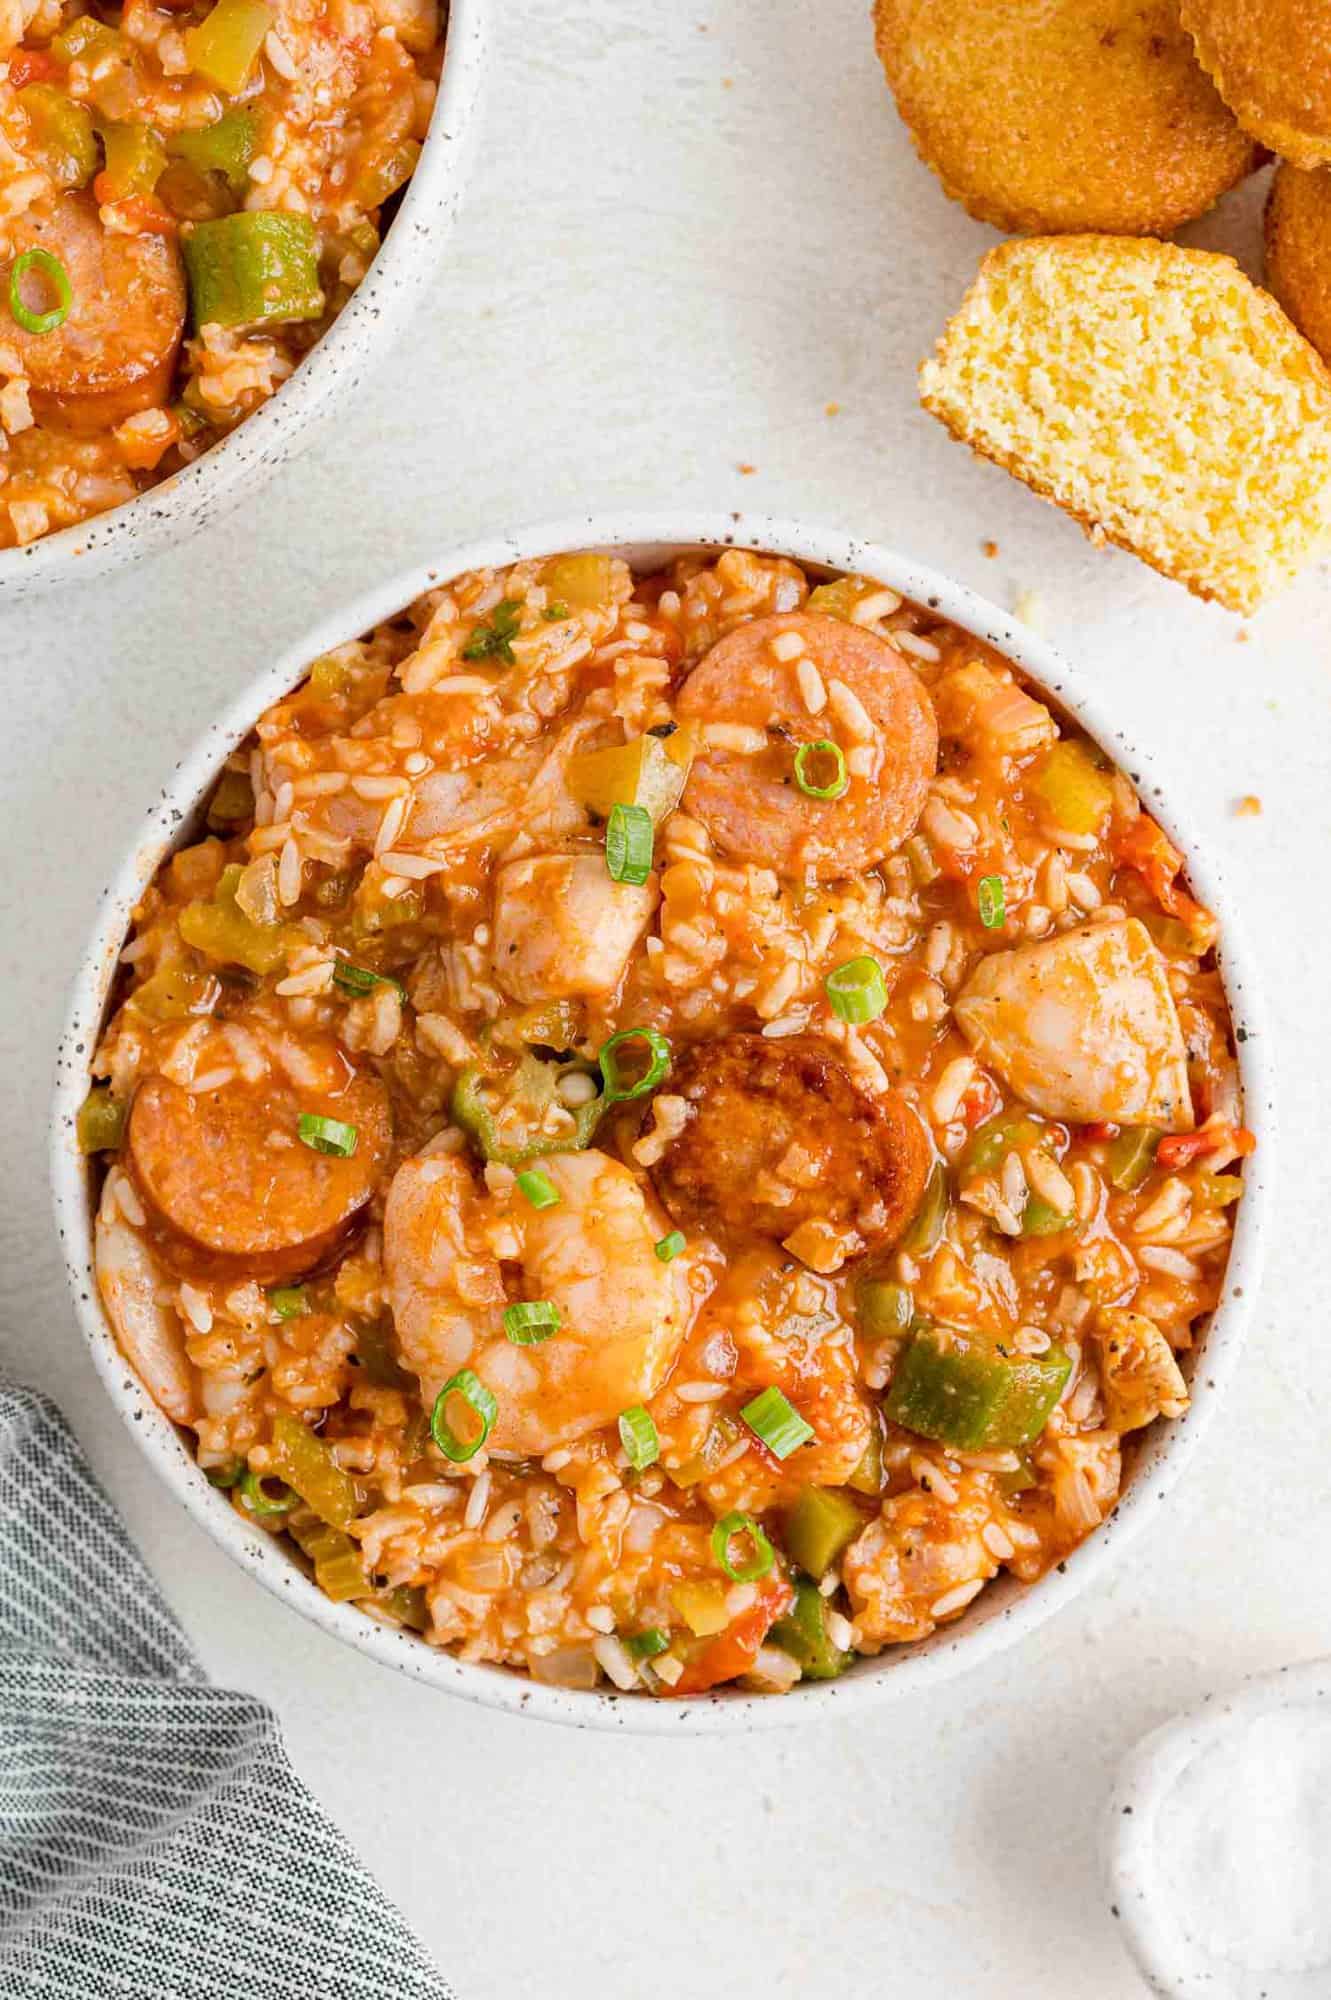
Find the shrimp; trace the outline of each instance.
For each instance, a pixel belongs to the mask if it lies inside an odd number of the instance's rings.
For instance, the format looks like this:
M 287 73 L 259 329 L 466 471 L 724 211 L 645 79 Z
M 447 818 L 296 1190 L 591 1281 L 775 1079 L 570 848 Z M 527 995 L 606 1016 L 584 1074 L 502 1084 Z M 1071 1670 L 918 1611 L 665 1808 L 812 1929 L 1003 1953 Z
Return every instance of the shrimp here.
M 456 1370 L 470 1367 L 498 1401 L 491 1443 L 498 1452 L 540 1455 L 615 1421 L 622 1412 L 649 1399 L 665 1380 L 687 1327 L 691 1300 L 681 1262 L 665 1265 L 653 1254 L 666 1220 L 629 1169 L 597 1150 L 534 1160 L 560 1197 L 557 1203 L 537 1210 L 511 1187 L 485 1192 L 460 1154 L 435 1151 L 408 1158 L 391 1181 L 384 1222 L 384 1251 L 389 1297 L 403 1362 L 418 1375 L 427 1409 Z M 560 1313 L 559 1330 L 537 1346 L 515 1345 L 504 1336 L 505 1305 L 524 1299 L 547 1301 Z
M 1149 1317 L 1126 1310 L 1104 1309 L 1099 1315 L 1095 1329 L 1100 1348 L 1101 1376 L 1109 1428 L 1121 1434 L 1149 1425 L 1159 1415 L 1177 1419 L 1189 1407 L 1188 1389 L 1166 1336 Z
M 175 1423 L 193 1423 L 200 1409 L 197 1375 L 187 1356 L 183 1330 L 176 1314 L 159 1296 L 164 1284 L 146 1241 L 126 1220 L 118 1198 L 124 1175 L 113 1168 L 104 1185 L 95 1228 L 94 1261 L 102 1299 L 121 1346 L 154 1401 Z
M 684 684 L 676 705 L 677 719 L 699 726 L 703 747 L 693 763 L 683 803 L 727 854 L 796 876 L 826 880 L 847 877 L 872 867 L 909 835 L 922 812 L 937 760 L 938 737 L 932 704 L 919 678 L 889 641 L 835 618 L 791 612 L 737 626 L 709 650 Z M 814 744 L 831 744 L 843 761 L 838 768 L 809 767 Z M 825 788 L 822 798 L 807 790 L 794 763 L 802 748 L 806 783 Z
M 956 1501 L 946 1502 L 934 1493 L 913 1488 L 884 1501 L 881 1513 L 847 1549 L 843 1559 L 843 1579 L 865 1651 L 926 1637 L 942 1620 L 957 1614 L 1000 1567 L 984 1538 L 984 1529 L 1003 1512 L 985 1480 L 964 1473 L 956 1482 Z
M 602 854 L 568 854 L 530 857 L 509 862 L 496 874 L 493 953 L 495 981 L 515 1000 L 525 1003 L 611 993 L 619 985 L 634 949 L 651 920 L 660 898 L 654 874 L 642 886 L 611 879 Z
M 1185 1046 L 1164 963 L 1144 925 L 1135 918 L 1081 926 L 1041 941 L 986 956 L 972 974 L 954 1004 L 957 1026 L 980 1058 L 999 1072 L 1025 1102 L 1049 1117 L 1080 1124 L 1106 1120 L 1188 1132 L 1194 1125 Z

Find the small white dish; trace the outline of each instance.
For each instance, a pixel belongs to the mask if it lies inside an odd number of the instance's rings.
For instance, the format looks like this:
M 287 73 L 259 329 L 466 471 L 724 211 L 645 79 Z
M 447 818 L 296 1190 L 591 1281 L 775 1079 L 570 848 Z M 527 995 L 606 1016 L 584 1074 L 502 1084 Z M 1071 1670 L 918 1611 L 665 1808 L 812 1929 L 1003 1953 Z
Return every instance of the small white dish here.
M 1098 690 L 1074 671 L 1046 641 L 968 589 L 883 547 L 840 532 L 756 514 L 678 512 L 576 517 L 443 552 L 436 561 L 383 584 L 322 618 L 299 643 L 266 667 L 160 784 L 146 773 L 145 792 L 158 798 L 109 887 L 73 985 L 52 1113 L 51 1170 L 62 1247 L 80 1321 L 96 1364 L 124 1421 L 165 1482 L 209 1535 L 257 1579 L 324 1629 L 415 1678 L 490 1706 L 579 1726 L 668 1734 L 792 1725 L 820 1714 L 843 1714 L 950 1679 L 1030 1632 L 1097 1578 L 1132 1537 L 1154 1518 L 1207 1428 L 1238 1357 L 1258 1276 L 1273 1170 L 1274 1132 L 1272 1088 L 1255 972 L 1210 845 L 1192 839 L 1154 762 L 1114 725 Z M 577 549 L 606 549 L 648 569 L 692 548 L 751 547 L 827 570 L 868 575 L 991 643 L 1032 677 L 1125 771 L 1183 853 L 1195 890 L 1221 920 L 1221 972 L 1236 1034 L 1247 1124 L 1256 1133 L 1220 1304 L 1185 1365 L 1192 1401 L 1184 1417 L 1146 1433 L 1119 1502 L 1094 1535 L 1029 1589 L 1007 1576 L 989 1586 L 959 1625 L 944 1626 L 922 1642 L 859 1661 L 837 1680 L 809 1683 L 780 1698 L 724 1690 L 678 1701 L 549 1687 L 504 1669 L 466 1662 L 325 1596 L 275 1539 L 250 1525 L 207 1481 L 184 1442 L 132 1373 L 104 1317 L 92 1268 L 92 1181 L 77 1146 L 75 1121 L 131 912 L 165 855 L 195 835 L 199 809 L 222 763 L 269 706 L 292 689 L 313 659 L 362 634 L 444 580 L 466 571 Z
M 278 392 L 194 463 L 122 505 L 18 548 L 0 550 L 0 603 L 11 604 L 51 588 L 94 577 L 186 538 L 261 487 L 293 453 L 303 432 L 370 371 L 382 367 L 414 301 L 433 276 L 461 199 L 471 151 L 490 11 L 489 0 L 451 0 L 442 69 L 431 124 L 414 174 L 368 273 L 336 320 Z
M 1326 2000 L 1331 1993 L 1331 1659 L 1320 1659 L 1251 1680 L 1227 1697 L 1216 1696 L 1149 1735 L 1124 1760 L 1104 1818 L 1102 1849 L 1111 1912 L 1121 1925 L 1124 1941 L 1152 1990 L 1173 2000 Z

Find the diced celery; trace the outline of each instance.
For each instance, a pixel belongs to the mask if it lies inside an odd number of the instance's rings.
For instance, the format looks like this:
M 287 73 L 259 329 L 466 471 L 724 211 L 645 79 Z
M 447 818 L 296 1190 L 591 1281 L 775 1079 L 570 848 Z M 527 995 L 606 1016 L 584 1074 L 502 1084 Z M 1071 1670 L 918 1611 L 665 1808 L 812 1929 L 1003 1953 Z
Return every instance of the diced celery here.
M 62 63 L 69 64 L 79 59 L 99 58 L 123 47 L 122 38 L 117 31 L 90 14 L 80 14 L 68 23 L 53 39 L 50 45 L 51 54 Z
M 835 1678 L 844 1670 L 853 1655 L 832 1644 L 827 1628 L 828 1606 L 814 1583 L 802 1578 L 795 1582 L 795 1600 L 791 1610 L 771 1627 L 770 1640 L 796 1660 L 806 1678 L 817 1680 Z
M 104 150 L 105 196 L 118 202 L 133 196 L 151 194 L 167 162 L 165 149 L 157 133 L 148 124 L 99 121 L 97 128 Z M 103 194 L 103 186 L 99 180 L 97 194 Z
M 841 576 L 830 582 L 817 585 L 810 593 L 807 604 L 807 611 L 851 622 L 854 607 L 874 586 L 867 585 L 864 580 L 853 576 Z
M 97 172 L 98 156 L 91 113 L 87 107 L 72 100 L 62 88 L 52 83 L 31 83 L 18 92 L 18 100 L 27 117 L 34 149 L 52 180 L 61 188 L 73 190 L 87 186 Z
M 403 1585 L 384 1592 L 375 1601 L 382 1609 L 404 1626 L 422 1632 L 429 1628 L 430 1618 L 424 1590 L 420 1587 Z
M 243 772 L 230 769 L 224 771 L 215 788 L 207 813 L 208 824 L 229 827 L 252 818 L 254 810 L 254 798 L 250 779 Z
M 207 127 L 173 133 L 168 142 L 168 152 L 172 158 L 182 161 L 201 173 L 215 172 L 222 175 L 233 193 L 242 193 L 248 179 L 248 166 L 256 151 L 256 134 L 253 118 L 243 109 L 233 109 Z
M 297 1418 L 281 1413 L 273 1419 L 273 1447 L 276 1475 L 286 1482 L 320 1518 L 331 1527 L 345 1529 L 356 1516 L 356 1486 L 350 1475 L 337 1466 L 328 1445 Z
M 1023 1447 L 1038 1437 L 1058 1401 L 1071 1369 L 1070 1357 L 1060 1348 L 1051 1346 L 1041 1357 L 1001 1355 L 991 1337 L 950 1331 L 919 1331 L 899 1361 L 884 1407 L 887 1415 L 901 1427 L 960 1449 Z
M 555 557 L 547 563 L 541 578 L 552 600 L 566 602 L 576 608 L 592 608 L 609 602 L 613 575 L 610 557 L 603 554 L 579 553 Z
M 1033 788 L 1057 824 L 1076 834 L 1099 834 L 1112 808 L 1113 793 L 1111 777 L 1097 766 L 1092 752 L 1080 743 L 1065 739 L 1054 744 L 1042 761 L 1033 781 Z
M 1202 1172 L 1197 1175 L 1194 1185 L 1196 1195 L 1203 1205 L 1209 1207 L 1223 1207 L 1237 1201 L 1243 1193 L 1243 1182 L 1241 1176 L 1230 1174 L 1217 1174 Z
M 285 962 L 288 945 L 287 928 L 280 924 L 261 926 L 254 924 L 237 908 L 233 896 L 207 902 L 195 901 L 187 905 L 178 919 L 179 934 L 188 944 L 220 964 L 238 964 L 259 975 L 271 974 Z
M 333 1601 L 343 1601 L 367 1595 L 370 1588 L 363 1556 L 359 1548 L 346 1533 L 324 1523 L 299 1520 L 288 1523 L 288 1531 L 313 1565 L 316 1582 Z
M 1151 1170 L 1161 1135 L 1155 1128 L 1127 1126 L 1121 1130 L 1110 1145 L 1107 1164 L 1111 1184 L 1121 1192 L 1132 1192 L 1144 1182 Z
M 738 1423 L 725 1413 L 715 1418 L 700 1450 L 677 1466 L 666 1468 L 667 1475 L 675 1486 L 685 1490 L 701 1483 L 710 1477 L 721 1460 L 742 1434 Z
M 1021 1217 L 1022 1235 L 1029 1238 L 1058 1234 L 1072 1227 L 1076 1219 L 1075 1215 L 1060 1212 L 1042 1198 L 1032 1194 L 1027 1201 Z
M 85 1154 L 118 1149 L 122 1140 L 127 1108 L 124 1102 L 115 1099 L 107 1085 L 93 1085 L 79 1109 L 75 1123 L 80 1151 Z
M 408 181 L 414 173 L 421 154 L 420 142 L 409 138 L 385 153 L 362 163 L 353 183 L 353 193 L 358 206 L 366 210 L 377 208 Z
M 996 1485 L 1005 1498 L 1011 1498 L 1022 1492 L 1031 1490 L 1039 1483 L 1031 1460 L 1024 1453 L 1019 1455 L 1017 1466 L 1013 1469 L 996 1475 Z
M 177 1021 L 211 1012 L 219 995 L 218 981 L 211 974 L 180 964 L 168 964 L 160 967 L 146 980 L 135 988 L 128 1003 L 135 1012 L 148 1019 L 158 1022 Z
M 785 1520 L 785 1546 L 792 1560 L 812 1578 L 821 1579 L 848 1545 L 862 1530 L 865 1521 L 858 1508 L 843 1492 L 810 1484 L 803 1488 Z
M 315 230 L 309 216 L 265 211 L 242 211 L 194 224 L 182 242 L 195 328 L 213 324 L 229 327 L 291 322 L 318 318 L 325 303 L 318 276 L 318 244 Z
M 184 31 L 185 54 L 192 70 L 214 84 L 227 95 L 236 96 L 246 87 L 266 36 L 275 23 L 276 15 L 262 0 L 220 0 L 197 26 Z
M 569 760 L 567 775 L 571 794 L 602 819 L 608 819 L 613 805 L 637 805 L 649 813 L 657 829 L 677 805 L 688 776 L 689 758 L 671 754 L 674 738 L 663 740 L 647 733 L 623 745 L 579 755 Z
M 676 1609 L 695 1637 L 704 1638 L 713 1636 L 726 1629 L 730 1621 L 726 1606 L 726 1587 L 718 1582 L 686 1582 L 675 1583 L 671 1591 L 671 1599 Z

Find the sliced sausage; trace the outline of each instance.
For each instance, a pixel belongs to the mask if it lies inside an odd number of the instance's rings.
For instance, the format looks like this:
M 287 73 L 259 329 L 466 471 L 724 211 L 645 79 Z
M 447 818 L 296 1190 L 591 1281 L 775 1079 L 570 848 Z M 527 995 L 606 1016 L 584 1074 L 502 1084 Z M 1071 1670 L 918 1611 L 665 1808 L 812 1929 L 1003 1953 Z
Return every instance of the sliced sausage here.
M 252 1083 L 238 1078 L 211 1091 L 195 1093 L 159 1075 L 146 1080 L 135 1095 L 128 1124 L 127 1147 L 130 1169 L 151 1213 L 158 1249 L 176 1267 L 220 1276 L 232 1271 L 266 1282 L 311 1271 L 335 1248 L 370 1198 L 388 1158 L 392 1121 L 385 1089 L 375 1076 L 347 1068 L 344 1086 L 335 1090 L 301 1088 L 274 1074 Z M 356 1150 L 346 1158 L 317 1152 L 299 1137 L 298 1119 L 306 1111 L 356 1126 Z
M 757 1237 L 784 1241 L 805 1225 L 816 1224 L 843 1242 L 845 1257 L 888 1245 L 902 1233 L 919 1205 L 932 1163 L 929 1143 L 915 1112 L 897 1091 L 873 1097 L 857 1085 L 829 1047 L 811 1036 L 772 1041 L 758 1034 L 737 1034 L 693 1046 L 679 1057 L 667 1088 L 690 1106 L 685 1124 L 653 1171 L 657 1189 L 670 1213 L 686 1230 L 700 1230 L 730 1248 Z
M 81 433 L 103 430 L 168 399 L 185 323 L 186 287 L 176 243 L 157 234 L 122 235 L 104 230 L 91 194 L 70 193 L 36 206 L 12 227 L 15 256 L 31 248 L 42 247 L 58 258 L 68 277 L 73 299 L 62 326 L 44 334 L 30 334 L 11 322 L 5 329 L 5 345 L 16 345 L 30 383 L 30 404 L 39 423 Z
M 712 647 L 687 679 L 676 703 L 677 717 L 698 726 L 702 742 L 682 801 L 726 853 L 788 874 L 825 880 L 851 876 L 876 863 L 907 838 L 918 820 L 937 761 L 938 732 L 930 697 L 916 673 L 888 641 L 836 618 L 793 612 L 739 625 Z M 796 781 L 796 758 L 802 744 L 832 741 L 849 761 L 846 789 L 836 798 L 808 797 Z M 821 787 L 836 779 L 826 760 L 805 755 L 805 776 Z M 753 737 L 747 745 L 730 733 L 737 730 Z

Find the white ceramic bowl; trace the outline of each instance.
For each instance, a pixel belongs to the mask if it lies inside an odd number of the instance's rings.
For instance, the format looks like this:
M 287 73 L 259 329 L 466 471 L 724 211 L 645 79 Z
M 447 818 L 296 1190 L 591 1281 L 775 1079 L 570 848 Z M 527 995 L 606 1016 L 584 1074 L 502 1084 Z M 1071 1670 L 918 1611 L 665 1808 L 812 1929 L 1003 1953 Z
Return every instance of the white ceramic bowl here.
M 65 582 L 82 581 L 184 539 L 260 487 L 295 451 L 305 430 L 385 359 L 410 307 L 434 273 L 460 201 L 476 122 L 490 0 L 451 0 L 444 58 L 430 129 L 412 180 L 370 270 L 334 323 L 277 393 L 196 462 L 123 505 L 19 548 L 0 550 L 0 602 L 13 603 Z
M 1194 848 L 1145 756 L 1112 725 L 1099 698 L 1044 641 L 966 589 L 885 549 L 840 533 L 754 515 L 692 516 L 675 513 L 572 520 L 471 545 L 369 592 L 325 619 L 297 646 L 267 668 L 184 757 L 159 791 L 159 773 L 144 773 L 144 791 L 158 800 L 106 895 L 75 986 L 60 1056 L 53 1122 L 52 1175 L 64 1251 L 83 1330 L 115 1404 L 170 1489 L 217 1542 L 254 1576 L 328 1631 L 409 1675 L 484 1704 L 578 1725 L 664 1733 L 776 1725 L 854 1709 L 946 1680 L 1030 1631 L 1087 1585 L 1158 1509 L 1204 1432 L 1236 1359 L 1256 1279 L 1271 1176 L 1270 1088 L 1251 966 L 1212 858 Z M 103 1317 L 91 1268 L 90 1175 L 76 1148 L 75 1119 L 131 909 L 166 853 L 192 835 L 197 809 L 221 764 L 266 708 L 293 687 L 314 657 L 363 633 L 434 585 L 462 571 L 575 548 L 613 549 L 635 563 L 652 565 L 690 546 L 747 545 L 832 569 L 865 573 L 991 642 L 1047 689 L 1134 779 L 1151 809 L 1183 849 L 1196 890 L 1221 918 L 1224 980 L 1239 1044 L 1247 1120 L 1257 1134 L 1220 1307 L 1194 1357 L 1191 1407 L 1184 1419 L 1149 1432 L 1127 1489 L 1108 1521 L 1059 1568 L 1029 1590 L 1006 1578 L 988 1588 L 963 1620 L 919 1644 L 853 1665 L 838 1681 L 803 1685 L 781 1698 L 722 1692 L 679 1701 L 554 1689 L 501 1669 L 466 1663 L 325 1597 L 271 1537 L 247 1524 L 209 1483 L 126 1364 Z
M 1229 1695 L 1208 1697 L 1205 1703 L 1155 1730 L 1132 1750 L 1121 1765 L 1101 1826 L 1101 1852 L 1111 1914 L 1120 1922 L 1124 1941 L 1153 1992 L 1170 2000 L 1327 2000 L 1331 1973 L 1326 1961 L 1295 1971 L 1246 1966 L 1213 1952 L 1206 1941 L 1190 1933 L 1187 1909 L 1171 1891 L 1170 1872 L 1178 1854 L 1166 1850 L 1177 1829 L 1166 1823 L 1171 1799 L 1202 1762 L 1222 1752 L 1254 1724 L 1277 1713 L 1297 1718 L 1331 1711 L 1331 1659 L 1321 1658 L 1250 1679 Z M 1292 1857 L 1297 1865 L 1326 1867 L 1325 1853 Z M 1205 1840 L 1199 1842 L 1193 1862 L 1213 1866 Z M 1263 1900 L 1273 1888 L 1256 1879 L 1251 1883 L 1255 1897 Z M 1289 1773 L 1272 1774 L 1272 1790 L 1289 1782 Z M 1306 1771 L 1304 1783 L 1316 1783 L 1312 1771 Z

